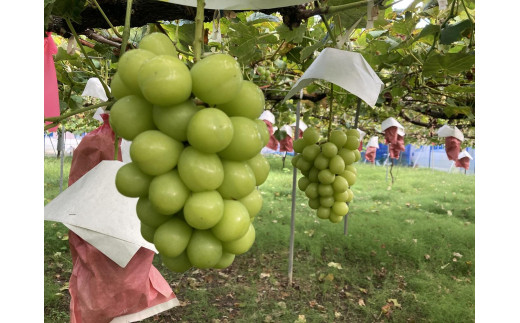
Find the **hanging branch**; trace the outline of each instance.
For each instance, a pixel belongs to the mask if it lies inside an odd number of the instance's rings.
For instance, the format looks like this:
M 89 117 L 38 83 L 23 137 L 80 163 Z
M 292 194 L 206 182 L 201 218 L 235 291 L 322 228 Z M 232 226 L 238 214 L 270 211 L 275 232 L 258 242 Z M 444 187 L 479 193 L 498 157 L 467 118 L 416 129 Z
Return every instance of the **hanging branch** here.
M 108 100 L 108 101 L 93 105 L 86 107 L 81 108 L 70 112 L 56 117 L 52 117 L 44 118 L 44 121 L 49 121 L 53 123 L 46 125 L 45 124 L 44 130 L 47 130 L 57 125 L 63 120 L 75 115 L 82 113 L 105 106 L 110 106 L 115 102 L 112 100 Z
M 110 98 L 112 97 L 107 85 L 99 74 L 96 68 L 91 59 L 87 54 L 83 46 L 80 41 L 80 39 L 78 35 L 74 29 L 70 20 L 67 17 L 66 22 L 70 29 L 73 34 L 78 45 L 86 60 L 88 65 L 89 65 L 96 76 L 100 81 L 102 85 L 107 97 Z

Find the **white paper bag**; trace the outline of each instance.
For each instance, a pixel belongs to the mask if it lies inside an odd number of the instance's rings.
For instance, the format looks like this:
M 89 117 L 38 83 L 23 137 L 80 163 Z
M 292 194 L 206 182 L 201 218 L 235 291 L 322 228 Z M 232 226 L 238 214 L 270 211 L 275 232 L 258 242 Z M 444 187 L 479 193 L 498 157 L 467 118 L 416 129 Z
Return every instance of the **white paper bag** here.
M 316 80 L 324 80 L 335 84 L 354 94 L 366 102 L 370 106 L 374 108 L 380 93 L 384 87 L 383 83 L 361 54 L 332 48 L 325 48 L 291 89 L 282 102 L 287 100 L 299 91 L 307 86 Z

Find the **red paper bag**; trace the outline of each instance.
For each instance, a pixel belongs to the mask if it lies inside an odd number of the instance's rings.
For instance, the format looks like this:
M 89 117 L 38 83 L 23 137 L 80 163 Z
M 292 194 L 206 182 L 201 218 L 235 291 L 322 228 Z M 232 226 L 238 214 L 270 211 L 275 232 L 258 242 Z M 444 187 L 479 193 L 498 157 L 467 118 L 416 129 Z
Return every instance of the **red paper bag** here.
M 457 159 L 454 166 L 459 167 L 466 169 L 467 170 L 469 169 L 470 161 L 469 157 L 464 157 L 460 159 Z
M 288 134 L 285 138 L 280 141 L 280 152 L 292 152 L 293 150 L 293 139 Z
M 274 136 L 274 131 L 273 126 L 271 122 L 267 120 L 262 120 L 266 123 L 270 136 L 269 141 L 266 146 L 267 147 L 270 149 L 275 150 L 279 149 L 278 148 L 278 142 Z
M 368 147 L 367 148 L 365 154 L 365 159 L 370 162 L 374 164 L 376 153 L 377 148 L 372 146 Z
M 389 150 L 390 158 L 397 159 L 398 159 L 401 151 L 405 151 L 404 138 L 404 137 L 398 134 L 398 130 L 396 126 L 388 127 L 385 131 L 385 143 L 389 145 Z
M 69 243 L 73 265 L 69 286 L 69 292 L 71 296 L 70 309 L 70 323 L 99 323 L 110 322 L 115 318 L 149 309 L 149 313 L 141 314 L 141 318 L 159 313 L 174 306 L 166 306 L 167 302 L 176 298 L 170 286 L 152 264 L 154 251 L 141 247 L 126 266 L 122 268 L 100 251 L 73 232 L 69 230 Z M 104 124 L 84 137 L 74 152 L 70 171 L 69 186 L 103 160 L 112 160 L 114 156 L 114 134 L 108 122 L 108 114 L 101 114 Z M 118 155 L 120 160 L 121 152 Z
M 456 161 L 458 160 L 458 156 L 460 152 L 461 141 L 458 139 L 454 137 L 446 137 L 445 140 L 445 149 L 447 156 L 449 160 Z

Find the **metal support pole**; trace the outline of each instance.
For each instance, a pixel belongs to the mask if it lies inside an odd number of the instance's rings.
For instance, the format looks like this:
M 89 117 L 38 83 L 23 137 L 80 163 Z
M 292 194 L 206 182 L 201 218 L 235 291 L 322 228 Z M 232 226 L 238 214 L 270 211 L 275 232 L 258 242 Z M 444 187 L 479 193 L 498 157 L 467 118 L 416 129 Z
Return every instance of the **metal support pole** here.
M 295 223 L 295 212 L 297 176 L 297 168 L 293 166 L 293 174 L 291 202 L 291 216 L 290 235 L 289 256 L 288 263 L 288 267 L 289 286 L 292 286 L 293 268 L 294 243 Z M 300 99 L 296 106 L 296 116 L 295 133 L 299 135 L 300 110 L 301 100 L 303 97 L 303 88 L 300 92 Z

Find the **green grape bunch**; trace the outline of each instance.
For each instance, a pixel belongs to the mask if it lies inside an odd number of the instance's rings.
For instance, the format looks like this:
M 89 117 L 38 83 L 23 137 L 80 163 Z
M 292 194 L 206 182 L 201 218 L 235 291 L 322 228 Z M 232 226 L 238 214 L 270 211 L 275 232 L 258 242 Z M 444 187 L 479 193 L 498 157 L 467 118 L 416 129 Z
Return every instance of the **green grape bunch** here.
M 357 171 L 353 164 L 361 158 L 358 148 L 360 140 L 359 132 L 355 129 L 344 130 L 338 129 L 330 131 L 329 139 L 320 141 L 320 133 L 317 128 L 309 127 L 303 132 L 303 136 L 293 143 L 294 152 L 298 154 L 291 161 L 293 166 L 300 170 L 303 176 L 299 178 L 297 185 L 299 190 L 305 193 L 310 208 L 315 210 L 318 218 L 336 223 L 340 222 L 349 210 L 349 203 L 353 201 L 354 195 L 351 187 L 356 183 Z
M 118 171 L 115 178 L 115 186 L 122 195 L 137 199 L 136 214 L 141 224 L 141 236 L 155 246 L 165 266 L 175 272 L 183 272 L 193 267 L 203 269 L 211 268 L 222 269 L 231 265 L 237 255 L 247 252 L 254 243 L 256 235 L 253 220 L 262 208 L 262 197 L 258 187 L 266 181 L 270 168 L 269 162 L 260 152 L 270 139 L 266 124 L 257 119 L 264 110 L 265 100 L 262 90 L 253 83 L 243 79 L 242 71 L 235 58 L 227 54 L 213 54 L 198 61 L 190 68 L 180 59 L 170 39 L 162 33 L 152 33 L 143 38 L 138 48 L 126 52 L 121 58 L 111 84 L 112 93 L 117 100 L 110 110 L 110 126 L 119 137 L 131 141 L 130 152 L 131 162 L 124 164 Z

